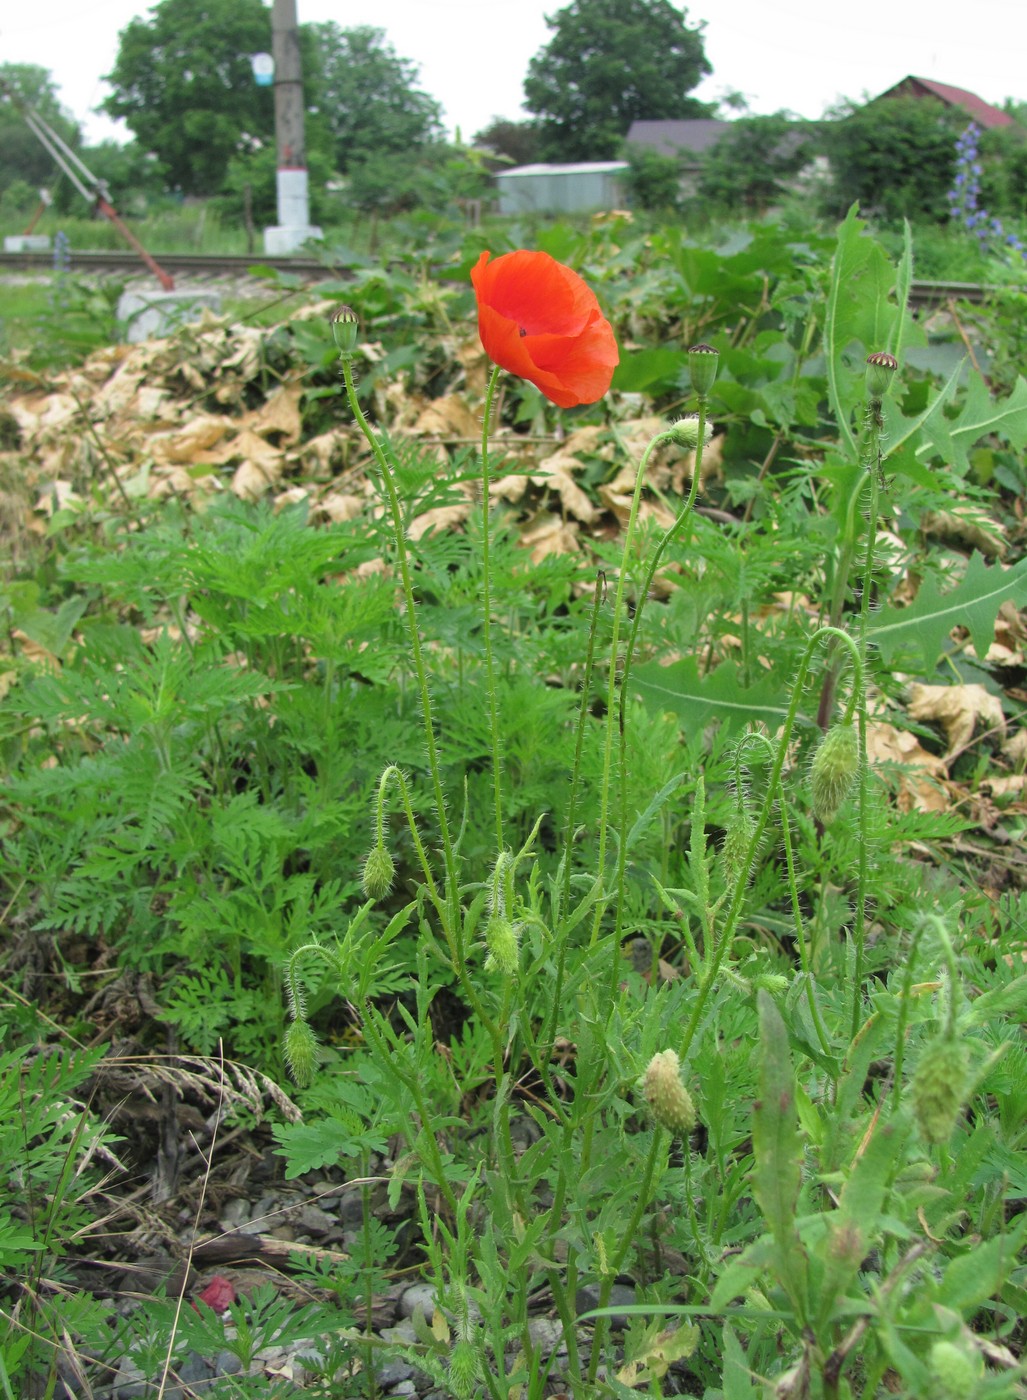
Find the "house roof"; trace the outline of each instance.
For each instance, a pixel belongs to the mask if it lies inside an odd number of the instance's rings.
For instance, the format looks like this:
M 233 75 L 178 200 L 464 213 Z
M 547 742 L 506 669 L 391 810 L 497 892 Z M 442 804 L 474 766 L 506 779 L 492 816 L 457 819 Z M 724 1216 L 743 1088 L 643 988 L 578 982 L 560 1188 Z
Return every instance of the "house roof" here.
M 495 172 L 495 178 L 542 176 L 557 175 L 577 175 L 619 173 L 628 169 L 629 165 L 624 161 L 603 161 L 556 164 L 542 163 L 531 164 Z
M 660 154 L 672 156 L 682 154 L 700 155 L 712 147 L 731 127 L 731 122 L 714 119 L 692 119 L 688 120 L 637 120 L 632 123 L 626 138 L 628 144 L 654 150 Z
M 961 108 L 980 126 L 986 129 L 1015 125 L 1013 118 L 1009 114 L 986 102 L 975 94 L 954 86 L 910 75 L 874 100 L 899 96 L 934 96 L 949 106 Z

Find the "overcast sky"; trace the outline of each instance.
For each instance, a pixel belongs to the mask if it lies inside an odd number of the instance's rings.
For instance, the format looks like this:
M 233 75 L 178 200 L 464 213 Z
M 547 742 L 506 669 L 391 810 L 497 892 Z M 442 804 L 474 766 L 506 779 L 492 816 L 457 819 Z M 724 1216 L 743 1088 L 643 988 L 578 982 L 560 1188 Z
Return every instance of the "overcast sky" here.
M 877 95 L 910 73 L 968 89 L 999 106 L 1006 97 L 1027 101 L 1027 6 L 1012 0 L 849 0 L 698 0 L 687 8 L 690 22 L 705 21 L 705 48 L 714 71 L 696 93 L 712 101 L 731 91 L 742 91 L 754 113 L 769 113 L 783 108 L 814 119 L 840 99 Z M 298 0 L 299 22 L 333 20 L 343 27 L 371 25 L 384 30 L 397 53 L 420 66 L 420 86 L 442 104 L 450 134 L 458 127 L 466 139 L 496 116 L 521 118 L 522 86 L 528 63 L 550 36 L 544 17 L 559 11 L 563 0 Z M 84 125 L 88 141 L 96 141 L 119 132 L 114 123 L 90 113 L 108 91 L 101 78 L 114 64 L 119 32 L 133 16 L 146 14 L 150 5 L 130 0 L 5 0 L 0 26 L 0 62 L 39 64 L 52 72 L 64 104 Z

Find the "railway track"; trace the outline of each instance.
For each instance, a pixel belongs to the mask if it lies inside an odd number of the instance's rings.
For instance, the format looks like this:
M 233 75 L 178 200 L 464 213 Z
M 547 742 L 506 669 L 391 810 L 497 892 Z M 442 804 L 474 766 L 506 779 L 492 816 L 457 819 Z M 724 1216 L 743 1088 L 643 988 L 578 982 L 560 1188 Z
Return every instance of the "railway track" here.
M 240 255 L 170 254 L 154 254 L 161 267 L 173 276 L 243 278 L 254 274 L 254 269 L 271 269 L 295 274 L 311 282 L 350 277 L 349 270 L 326 260 L 304 256 L 274 257 Z M 946 305 L 949 301 L 981 304 L 993 293 L 1003 288 L 967 282 L 919 280 L 912 283 L 909 302 L 915 307 L 926 308 Z M 118 251 L 89 252 L 72 250 L 69 254 L 69 270 L 75 274 L 150 275 L 135 255 Z M 53 253 L 4 253 L 0 254 L 0 274 L 53 272 Z

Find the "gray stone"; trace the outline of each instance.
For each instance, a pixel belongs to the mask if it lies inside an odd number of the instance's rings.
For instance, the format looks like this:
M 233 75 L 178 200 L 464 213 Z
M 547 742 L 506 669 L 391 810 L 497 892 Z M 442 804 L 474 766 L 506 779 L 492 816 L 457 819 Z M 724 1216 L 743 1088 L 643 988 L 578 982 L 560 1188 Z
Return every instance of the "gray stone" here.
M 306 1205 L 301 1208 L 298 1217 L 298 1224 L 300 1228 L 315 1237 L 322 1237 L 334 1232 L 338 1229 L 338 1222 L 318 1205 Z
M 579 1288 L 575 1297 L 577 1310 L 579 1314 L 589 1311 L 599 1306 L 600 1296 L 600 1285 L 596 1283 L 588 1283 Z M 636 1291 L 633 1286 L 613 1283 L 607 1303 L 610 1308 L 635 1304 L 637 1300 Z M 613 1331 L 624 1330 L 629 1325 L 630 1319 L 628 1315 L 613 1313 L 606 1320 Z
M 436 1305 L 436 1291 L 432 1285 L 422 1282 L 413 1285 L 405 1290 L 398 1299 L 397 1308 L 398 1315 L 402 1318 L 413 1318 L 415 1313 L 420 1312 L 425 1320 L 430 1324 Z
M 239 1358 L 234 1352 L 224 1349 L 217 1353 L 214 1362 L 214 1374 L 218 1377 L 238 1374 L 242 1369 L 242 1364 Z

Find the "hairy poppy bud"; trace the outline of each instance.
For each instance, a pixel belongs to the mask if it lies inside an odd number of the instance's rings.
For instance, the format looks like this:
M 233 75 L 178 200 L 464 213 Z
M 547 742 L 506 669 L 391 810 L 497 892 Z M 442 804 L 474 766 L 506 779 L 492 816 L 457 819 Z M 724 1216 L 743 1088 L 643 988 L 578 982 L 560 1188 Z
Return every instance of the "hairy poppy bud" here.
M 283 1052 L 286 1063 L 294 1080 L 301 1088 L 308 1086 L 311 1081 L 318 1056 L 319 1049 L 317 1040 L 307 1021 L 301 1017 L 290 1024 L 284 1038 Z
M 689 347 L 687 352 L 690 375 L 693 390 L 699 398 L 707 397 L 716 379 L 719 361 L 719 352 L 713 347 L 705 343 L 700 343 Z
M 377 901 L 383 898 L 391 888 L 395 872 L 394 862 L 389 852 L 383 844 L 377 844 L 369 853 L 365 859 L 361 876 L 361 885 L 365 897 Z
M 643 1083 L 643 1093 L 655 1121 L 672 1132 L 683 1136 L 688 1134 L 695 1125 L 696 1118 L 694 1104 L 688 1091 L 681 1080 L 678 1055 L 672 1049 L 654 1054 L 645 1072 Z
M 810 771 L 811 804 L 816 819 L 825 825 L 833 821 L 850 790 L 858 769 L 859 756 L 856 732 L 852 724 L 843 722 L 832 727 L 823 738 L 814 756 Z
M 454 1394 L 460 1400 L 471 1400 L 478 1391 L 480 1372 L 477 1351 L 473 1343 L 467 1340 L 461 1340 L 456 1343 L 449 1358 L 449 1381 Z
M 789 979 L 784 974 L 763 971 L 758 973 L 753 977 L 752 982 L 754 989 L 762 989 L 773 995 L 781 995 L 786 991 L 789 985 Z
M 359 319 L 356 312 L 347 305 L 341 305 L 331 314 L 330 321 L 334 340 L 341 354 L 349 355 L 356 349 L 359 327 Z
M 932 1040 L 922 1051 L 911 1085 L 913 1109 L 920 1135 L 927 1143 L 940 1144 L 949 1139 L 963 1107 L 968 1083 L 968 1054 L 962 1042 L 947 1036 L 939 1036 Z
M 668 433 L 674 442 L 679 445 L 691 449 L 696 449 L 699 439 L 699 415 L 688 415 L 672 423 Z M 708 444 L 712 435 L 712 424 L 707 421 L 704 425 L 703 445 Z
M 979 1352 L 971 1352 L 952 1341 L 940 1340 L 933 1344 L 930 1352 L 929 1365 L 932 1384 L 931 1393 L 935 1400 L 971 1400 L 978 1394 L 978 1386 L 983 1374 L 983 1365 Z
M 755 821 L 746 807 L 736 808 L 727 824 L 722 852 L 726 880 L 729 886 L 733 886 L 742 874 L 755 830 Z
M 876 352 L 869 355 L 866 360 L 866 387 L 868 395 L 871 399 L 881 399 L 887 391 L 898 366 L 898 360 L 888 352 Z
M 517 972 L 519 965 L 519 942 L 517 932 L 513 924 L 504 915 L 496 913 L 490 917 L 486 926 L 485 938 L 489 953 L 485 966 L 488 971 L 497 968 L 506 975 L 512 975 Z

